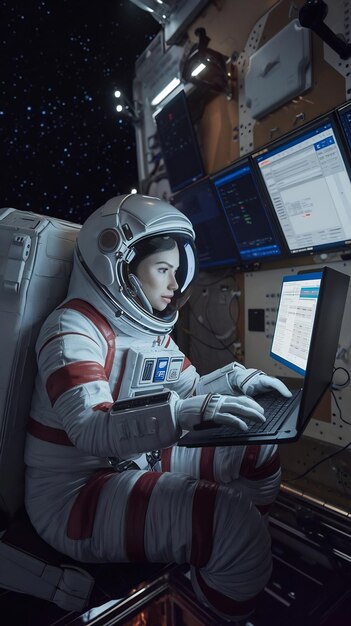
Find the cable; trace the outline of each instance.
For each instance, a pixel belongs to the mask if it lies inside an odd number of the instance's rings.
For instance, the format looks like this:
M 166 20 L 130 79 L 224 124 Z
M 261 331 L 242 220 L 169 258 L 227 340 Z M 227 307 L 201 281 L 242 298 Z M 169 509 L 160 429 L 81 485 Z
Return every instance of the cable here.
M 234 342 L 234 338 L 229 344 L 225 344 L 223 340 L 216 336 L 209 318 L 208 315 L 208 302 L 205 311 L 205 316 L 208 323 L 208 326 L 199 320 L 194 311 L 194 309 L 204 294 L 200 291 L 196 298 L 191 303 L 190 301 L 188 307 L 191 314 L 198 324 L 220 343 L 222 347 L 210 345 L 194 335 L 187 329 L 183 327 L 183 331 L 194 337 L 197 341 L 214 350 L 228 350 L 233 358 L 237 358 L 237 353 L 231 348 Z M 217 284 L 230 276 L 230 272 L 228 272 L 223 276 L 219 276 L 216 280 L 206 283 L 199 283 L 196 285 L 205 288 Z M 230 318 L 234 323 L 233 335 L 237 334 L 237 330 L 231 310 L 232 298 L 229 304 L 229 314 Z M 240 308 L 238 305 L 238 319 Z
M 223 345 L 225 346 L 220 347 L 211 345 L 207 343 L 198 337 L 191 331 L 183 326 L 181 326 L 182 331 L 184 332 L 203 345 L 211 349 L 219 351 L 224 350 L 228 350 L 235 358 L 235 353 L 230 350 L 230 347 Z
M 334 392 L 335 391 L 341 390 L 347 387 L 350 383 L 351 378 L 350 374 L 346 368 L 339 366 L 340 367 L 334 368 L 331 386 L 331 393 L 337 408 L 339 412 L 339 416 L 340 420 L 346 424 L 351 426 L 351 422 L 347 421 L 342 415 L 341 409 Z M 346 375 L 346 379 L 344 383 L 338 384 L 333 383 L 334 374 L 339 370 L 343 371 Z
M 233 322 L 233 329 L 228 333 L 222 338 L 216 334 L 213 328 L 209 315 L 209 303 L 208 301 L 204 311 L 205 316 L 208 326 L 208 328 L 200 322 L 206 330 L 209 328 L 215 339 L 219 342 L 225 347 L 224 339 L 228 339 L 228 336 L 235 335 L 234 339 L 231 342 L 227 347 L 230 352 L 235 356 L 235 352 L 232 352 L 228 346 L 230 346 L 234 343 L 235 339 L 238 339 L 237 335 L 238 335 L 236 324 L 234 324 L 234 320 L 231 311 L 231 307 L 234 297 L 233 295 L 229 303 L 228 309 L 229 317 Z
M 335 385 L 331 384 L 331 393 L 333 397 L 335 403 L 339 412 L 339 416 L 340 420 L 346 424 L 351 426 L 351 422 L 347 421 L 342 415 L 342 412 L 335 395 L 334 390 L 342 389 L 346 387 L 350 382 L 350 374 L 345 368 L 341 367 L 336 367 L 333 372 L 333 377 L 338 370 L 342 370 L 346 373 L 347 377 L 346 381 L 340 385 Z M 344 450 L 348 448 L 351 444 L 351 441 L 349 443 L 319 461 L 313 465 L 304 472 L 296 477 L 285 481 L 290 482 L 301 479 L 318 466 L 326 461 L 331 458 L 337 455 Z
M 287 482 L 291 482 L 297 480 L 298 480 L 304 477 L 315 468 L 329 459 L 339 454 L 343 451 L 347 449 L 351 444 L 351 440 L 350 442 L 335 452 L 332 453 L 326 457 L 317 462 L 304 472 L 296 477 L 284 481 Z
M 336 398 L 335 394 L 333 390 L 331 390 L 331 393 L 333 397 L 335 403 L 337 407 L 339 412 L 339 416 L 340 420 L 346 424 L 351 426 L 351 422 L 348 421 L 344 418 L 343 418 L 341 409 Z
M 221 347 L 211 345 L 207 343 L 194 334 L 193 332 L 186 328 L 182 326 L 181 327 L 182 331 L 188 335 L 192 337 L 192 339 L 213 350 L 220 351 L 224 350 L 228 350 L 233 355 L 231 356 L 236 357 L 235 352 L 231 351 L 229 347 L 225 346 Z
M 215 346 L 208 344 L 204 342 L 194 335 L 188 331 L 190 335 L 206 346 L 215 350 L 228 350 L 235 359 L 236 355 L 235 352 L 231 348 L 233 341 L 227 345 L 221 340 L 216 337 L 211 329 L 201 322 L 199 320 L 190 306 L 189 305 L 189 310 L 192 315 L 198 324 L 209 333 L 214 336 L 217 341 L 222 344 L 222 347 Z M 185 331 L 186 333 L 186 329 L 182 329 Z
M 341 366 L 334 368 L 333 373 L 331 387 L 335 390 L 339 390 L 343 389 L 349 385 L 351 378 L 349 371 L 345 368 Z M 338 370 L 339 372 L 339 370 L 343 371 L 346 375 L 346 380 L 345 382 L 340 384 L 334 383 L 333 382 L 334 375 L 335 375 Z

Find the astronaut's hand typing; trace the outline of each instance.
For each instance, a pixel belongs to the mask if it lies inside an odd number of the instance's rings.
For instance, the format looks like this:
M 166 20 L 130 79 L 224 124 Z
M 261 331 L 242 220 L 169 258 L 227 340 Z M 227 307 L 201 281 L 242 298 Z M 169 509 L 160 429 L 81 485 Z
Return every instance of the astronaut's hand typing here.
M 285 397 L 291 397 L 292 394 L 283 382 L 277 378 L 270 376 L 259 370 L 251 368 L 247 369 L 240 369 L 236 368 L 229 376 L 229 381 L 232 386 L 248 396 L 255 396 L 256 394 L 268 392 L 274 390 L 276 391 Z
M 211 394 L 196 396 L 182 400 L 177 400 L 175 406 L 175 416 L 178 423 L 183 429 L 188 430 L 204 422 L 212 421 L 218 424 L 225 424 L 233 426 L 243 430 L 249 429 L 244 418 L 257 422 L 265 422 L 264 409 L 255 401 L 251 398 L 240 396 L 236 397 L 209 393 Z

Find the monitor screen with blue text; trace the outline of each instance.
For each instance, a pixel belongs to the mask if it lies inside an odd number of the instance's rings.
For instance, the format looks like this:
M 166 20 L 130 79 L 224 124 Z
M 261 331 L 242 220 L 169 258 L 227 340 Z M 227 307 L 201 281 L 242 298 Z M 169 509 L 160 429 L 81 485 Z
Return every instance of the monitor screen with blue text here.
M 333 250 L 339 250 L 351 245 L 351 186 L 349 165 L 334 118 L 330 116 L 314 124 L 306 126 L 287 138 L 253 155 L 253 161 L 256 163 L 291 255 L 321 253 Z
M 220 267 L 237 267 L 240 262 L 233 238 L 231 234 L 224 216 L 215 196 L 213 189 L 208 178 L 205 178 L 177 193 L 172 200 L 173 205 L 177 208 L 189 218 L 193 225 L 195 233 L 195 243 L 198 255 L 199 265 L 200 269 Z
M 242 262 L 250 262 L 283 258 L 284 254 L 283 247 L 274 224 L 269 214 L 268 204 L 262 194 L 259 183 L 249 159 L 245 159 L 230 166 L 211 177 L 220 204 L 237 247 Z

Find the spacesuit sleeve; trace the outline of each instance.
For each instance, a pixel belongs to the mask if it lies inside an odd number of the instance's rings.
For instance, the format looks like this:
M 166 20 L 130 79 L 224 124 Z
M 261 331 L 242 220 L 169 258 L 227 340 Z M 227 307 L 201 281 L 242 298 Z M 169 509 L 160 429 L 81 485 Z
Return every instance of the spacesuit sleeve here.
M 38 346 L 38 367 L 43 387 L 43 393 L 47 394 L 52 409 L 51 414 L 53 421 L 50 425 L 63 429 L 72 443 L 79 449 L 88 454 L 101 457 L 112 456 L 123 458 L 120 454 L 120 443 L 121 431 L 111 411 L 113 400 L 109 380 L 109 374 L 116 361 L 112 358 L 111 351 L 105 339 L 90 321 L 81 316 L 75 311 L 66 311 L 61 313 L 55 323 L 47 326 Z M 180 435 L 179 429 L 171 419 L 167 419 L 168 432 L 166 445 L 170 445 L 178 440 Z M 150 446 L 150 437 L 147 442 L 147 450 L 159 448 L 158 433 L 156 431 L 154 445 Z M 140 452 L 140 447 L 135 452 Z

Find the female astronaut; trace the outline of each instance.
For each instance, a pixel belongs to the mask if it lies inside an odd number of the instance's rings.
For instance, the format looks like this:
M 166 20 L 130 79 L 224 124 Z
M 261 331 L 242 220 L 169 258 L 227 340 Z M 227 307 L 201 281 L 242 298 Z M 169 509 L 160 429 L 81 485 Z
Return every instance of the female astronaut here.
M 264 421 L 263 409 L 249 396 L 273 388 L 288 396 L 290 391 L 278 380 L 234 362 L 222 370 L 200 377 L 170 336 L 181 307 L 189 297 L 197 268 L 192 224 L 175 208 L 160 199 L 137 195 L 127 195 L 113 198 L 89 216 L 79 232 L 67 299 L 46 319 L 37 342 L 38 373 L 29 422 L 25 454 L 26 468 L 26 507 L 32 523 L 41 537 L 55 548 L 81 562 L 173 562 L 190 564 L 192 584 L 199 600 L 227 619 L 248 614 L 271 575 L 270 539 L 264 516 L 277 495 L 280 481 L 280 467 L 276 445 L 196 448 L 176 446 L 183 432 L 205 420 L 232 424 L 239 429 L 247 429 L 245 419 Z

